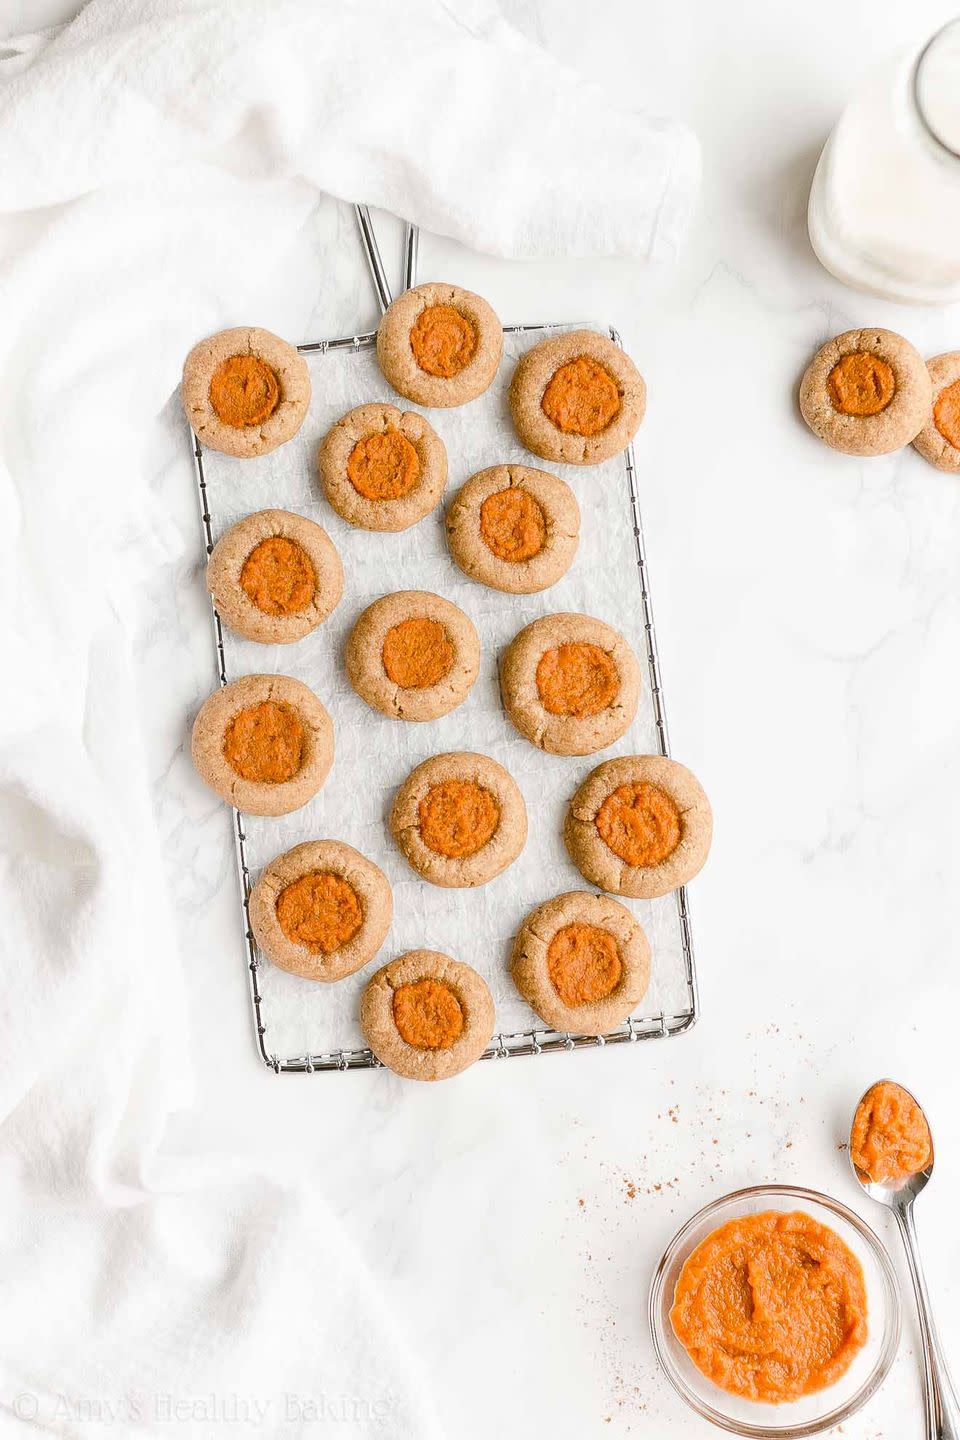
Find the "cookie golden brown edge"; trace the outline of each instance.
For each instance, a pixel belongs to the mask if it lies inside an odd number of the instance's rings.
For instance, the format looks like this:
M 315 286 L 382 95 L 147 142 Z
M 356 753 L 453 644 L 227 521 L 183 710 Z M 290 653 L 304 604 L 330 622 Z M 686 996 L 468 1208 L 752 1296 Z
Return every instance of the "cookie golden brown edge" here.
M 960 350 L 938 355 L 928 360 L 927 365 L 932 387 L 932 402 L 930 412 L 923 427 L 912 442 L 919 454 L 938 470 L 950 474 L 960 473 Z
M 467 576 L 491 588 L 515 595 L 540 592 L 560 580 L 573 563 L 579 542 L 580 508 L 571 488 L 557 476 L 525 465 L 496 465 L 469 477 L 447 509 L 446 528 L 448 547 L 453 560 Z
M 399 789 L 390 813 L 390 831 L 410 866 L 428 882 L 445 888 L 468 888 L 486 884 L 504 871 L 520 855 L 527 837 L 527 815 L 522 793 L 510 774 L 490 757 L 472 752 L 452 752 L 436 755 L 416 766 Z
M 345 650 L 346 671 L 355 692 L 372 708 L 392 719 L 427 723 L 451 712 L 464 701 L 478 677 L 480 662 L 480 640 L 474 624 L 461 609 L 443 597 L 426 591 L 400 591 L 377 599 L 362 612 L 349 635 Z
M 492 1038 L 495 1021 L 494 1001 L 485 980 L 471 967 L 440 952 L 424 949 L 407 952 L 378 970 L 365 988 L 360 1005 L 360 1024 L 369 1047 L 380 1062 L 404 1078 L 433 1081 L 449 1078 L 465 1070 L 483 1055 Z
M 305 805 L 322 787 L 334 759 L 334 734 L 330 716 L 317 696 L 302 682 L 286 675 L 247 675 L 220 688 L 203 703 L 194 722 L 191 747 L 193 760 L 201 779 L 222 798 L 242 812 L 265 816 L 285 815 Z
M 201 444 L 237 458 L 252 458 L 267 454 L 292 438 L 299 431 L 309 408 L 311 393 L 310 375 L 305 361 L 293 346 L 261 327 L 239 327 L 217 333 L 195 344 L 185 361 L 180 394 L 186 417 Z
M 543 617 L 522 629 L 503 653 L 500 666 L 500 684 L 504 708 L 517 730 L 535 746 L 558 755 L 591 754 L 615 742 L 627 731 L 636 714 L 641 686 L 641 667 L 623 635 L 595 617 L 565 612 Z
M 427 420 L 415 412 L 402 412 L 392 405 L 373 403 L 352 408 L 333 425 L 321 444 L 318 460 L 321 481 L 327 501 L 344 520 L 358 528 L 382 532 L 402 532 L 420 521 L 441 502 L 447 478 L 446 447 Z
M 581 330 L 546 338 L 524 354 L 517 363 L 510 386 L 510 408 L 517 436 L 526 448 L 544 459 L 585 466 L 599 464 L 626 449 L 645 415 L 646 384 L 630 357 L 611 339 L 593 331 Z
M 377 865 L 345 842 L 334 840 L 304 842 L 280 854 L 265 867 L 249 895 L 248 910 L 251 928 L 261 950 L 275 966 L 311 980 L 332 983 L 357 971 L 375 956 L 387 936 L 392 916 L 392 892 L 386 876 Z
M 244 517 L 225 532 L 212 550 L 206 569 L 206 584 L 221 619 L 237 633 L 250 640 L 270 644 L 291 644 L 309 634 L 333 612 L 343 593 L 343 569 L 338 552 L 326 531 L 307 517 L 286 510 L 268 509 Z
M 636 919 L 623 905 L 609 896 L 574 890 L 544 902 L 527 916 L 514 942 L 510 971 L 520 994 L 547 1025 L 561 1033 L 600 1035 L 616 1029 L 633 1011 L 645 995 L 650 979 L 650 944 Z
M 799 394 L 800 412 L 809 429 L 830 447 L 844 453 L 867 457 L 893 452 L 912 442 L 926 423 L 931 410 L 932 386 L 926 363 L 912 344 L 898 333 L 879 328 L 846 331 L 821 346 L 802 377 Z
M 689 882 L 705 864 L 712 838 L 712 811 L 701 784 L 686 767 L 664 756 L 634 755 L 601 762 L 585 779 L 570 801 L 564 827 L 564 839 L 569 855 L 586 880 L 605 891 L 648 900 L 668 893 Z
M 487 301 L 472 292 L 449 284 L 427 283 L 408 289 L 387 307 L 377 331 L 377 356 L 384 378 L 402 397 L 427 407 L 452 407 L 471 402 L 488 389 L 498 371 L 503 349 L 503 330 L 497 315 Z

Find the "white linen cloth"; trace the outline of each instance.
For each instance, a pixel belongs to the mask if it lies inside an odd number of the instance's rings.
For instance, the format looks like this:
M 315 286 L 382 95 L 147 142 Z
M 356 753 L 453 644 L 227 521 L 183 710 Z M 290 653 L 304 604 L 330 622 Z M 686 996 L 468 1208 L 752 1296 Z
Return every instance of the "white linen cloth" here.
M 161 1148 L 169 1115 L 192 1101 L 191 1074 L 170 911 L 156 887 L 162 869 L 144 759 L 130 627 L 146 579 L 182 545 L 164 514 L 159 420 L 192 342 L 222 325 L 259 321 L 277 268 L 322 191 L 383 206 L 434 230 L 506 256 L 620 254 L 657 258 L 676 251 L 696 190 L 698 147 L 683 127 L 618 110 L 507 27 L 491 5 L 474 0 L 93 0 L 70 27 L 19 46 L 0 65 L 0 597 L 4 698 L 0 708 L 0 909 L 5 978 L 0 1006 L 0 1273 L 0 1433 L 21 1433 L 30 1422 L 56 1435 L 89 1436 L 94 1422 L 119 1435 L 249 1433 L 253 1419 L 276 1438 L 317 1433 L 317 1405 L 352 1435 L 428 1438 L 440 1432 L 419 1373 L 366 1268 L 319 1197 L 236 1172 L 219 1156 L 201 1171 Z

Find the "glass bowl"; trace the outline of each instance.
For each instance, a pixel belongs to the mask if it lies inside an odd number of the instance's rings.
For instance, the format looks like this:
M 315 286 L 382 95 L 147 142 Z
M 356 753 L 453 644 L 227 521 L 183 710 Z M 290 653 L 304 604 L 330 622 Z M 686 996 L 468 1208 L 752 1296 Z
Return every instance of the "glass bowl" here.
M 673 1387 L 698 1414 L 733 1434 L 760 1437 L 802 1437 L 815 1435 L 849 1419 L 866 1403 L 886 1378 L 896 1353 L 901 1321 L 899 1291 L 891 1263 L 878 1237 L 857 1215 L 836 1200 L 805 1188 L 785 1185 L 760 1185 L 734 1192 L 707 1205 L 682 1227 L 668 1246 L 656 1270 L 650 1291 L 649 1316 L 656 1356 Z M 801 1210 L 832 1230 L 846 1243 L 862 1263 L 867 1293 L 868 1340 L 845 1374 L 832 1385 L 815 1394 L 779 1404 L 753 1402 L 723 1391 L 698 1370 L 673 1332 L 670 1317 L 676 1283 L 685 1260 L 706 1236 L 724 1223 L 756 1212 Z

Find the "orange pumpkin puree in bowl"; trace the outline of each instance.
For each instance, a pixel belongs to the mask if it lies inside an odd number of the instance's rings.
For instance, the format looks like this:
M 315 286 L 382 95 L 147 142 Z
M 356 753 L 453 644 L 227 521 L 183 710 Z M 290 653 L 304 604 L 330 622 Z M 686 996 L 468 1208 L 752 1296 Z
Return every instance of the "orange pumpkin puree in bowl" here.
M 637 867 L 651 867 L 662 863 L 675 851 L 682 837 L 682 826 L 680 810 L 670 795 L 657 785 L 643 781 L 620 785 L 605 798 L 596 815 L 595 824 L 601 839 L 626 864 Z
M 904 1088 L 885 1079 L 871 1087 L 858 1106 L 851 1131 L 850 1154 L 854 1165 L 874 1182 L 883 1183 L 904 1180 L 926 1168 L 930 1161 L 932 1152 L 930 1132 L 922 1111 L 913 1098 Z
M 882 412 L 892 400 L 896 390 L 896 383 L 893 369 L 886 361 L 867 352 L 858 351 L 844 355 L 831 370 L 827 378 L 828 393 L 834 407 L 839 413 L 861 418 L 868 417 Z
M 453 378 L 463 370 L 476 352 L 478 341 L 477 331 L 471 320 L 452 306 L 440 304 L 426 307 L 418 317 L 410 332 L 411 350 L 419 368 L 428 374 L 441 378 Z
M 524 490 L 513 486 L 488 496 L 482 503 L 480 509 L 480 534 L 488 549 L 499 558 L 507 562 L 520 563 L 530 560 L 540 553 L 546 542 L 547 528 L 544 513 L 538 502 Z
M 400 986 L 394 993 L 392 1005 L 394 1021 L 401 1037 L 407 1044 L 419 1049 L 444 1050 L 451 1048 L 464 1029 L 464 1017 L 460 1002 L 448 985 L 434 979 L 428 978 Z
M 861 1262 L 835 1232 L 802 1212 L 771 1211 L 744 1216 L 722 1225 L 697 1246 L 680 1270 L 670 1317 L 674 1332 L 699 1370 L 721 1389 L 752 1401 L 777 1404 L 817 1392 L 835 1383 L 845 1373 L 867 1340 L 867 1294 Z
M 212 408 L 223 423 L 234 428 L 252 427 L 264 423 L 275 410 L 280 400 L 280 390 L 278 378 L 271 366 L 257 356 L 250 354 L 240 354 L 224 360 L 216 369 L 211 378 L 209 395 Z
M 355 445 L 347 461 L 347 476 L 354 489 L 363 497 L 370 500 L 394 500 L 408 494 L 418 482 L 421 472 L 420 460 L 416 450 L 406 436 L 397 431 L 388 431 L 367 436 Z
M 464 858 L 474 855 L 490 840 L 498 827 L 500 816 L 499 806 L 493 795 L 475 782 L 452 779 L 441 782 L 430 788 L 417 807 L 421 841 L 435 853 L 450 858 Z
M 536 685 L 543 706 L 549 713 L 583 718 L 599 714 L 613 703 L 620 689 L 620 674 L 610 655 L 599 646 L 591 643 L 576 642 L 563 644 L 545 651 L 538 662 L 535 674 Z
M 452 668 L 455 657 L 454 647 L 442 623 L 434 619 L 411 617 L 400 622 L 389 629 L 384 638 L 382 649 L 382 661 L 386 674 L 393 683 L 404 689 L 423 689 L 437 684 Z
M 305 730 L 298 715 L 290 705 L 280 702 L 266 701 L 239 711 L 230 721 L 225 731 L 223 750 L 225 759 L 242 779 L 258 783 L 283 783 L 293 778 L 300 770 L 304 756 Z
M 583 355 L 559 367 L 546 386 L 540 406 L 546 416 L 561 432 L 589 437 L 600 434 L 620 412 L 621 398 L 617 383 L 604 366 L 590 356 Z
M 301 876 L 281 891 L 276 902 L 277 919 L 284 934 L 291 942 L 301 945 L 313 953 L 331 954 L 352 939 L 363 923 L 363 911 L 359 898 L 351 885 L 341 877 L 327 872 L 317 872 Z
M 615 990 L 621 979 L 622 965 L 615 937 L 609 931 L 589 923 L 575 922 L 560 928 L 551 939 L 547 951 L 547 967 L 550 980 L 561 1001 L 571 1007 L 597 1003 Z
M 316 590 L 316 574 L 312 562 L 304 549 L 295 541 L 282 536 L 272 536 L 262 541 L 250 552 L 241 569 L 240 576 L 241 587 L 255 606 L 267 615 L 282 616 L 302 613 L 313 601 Z

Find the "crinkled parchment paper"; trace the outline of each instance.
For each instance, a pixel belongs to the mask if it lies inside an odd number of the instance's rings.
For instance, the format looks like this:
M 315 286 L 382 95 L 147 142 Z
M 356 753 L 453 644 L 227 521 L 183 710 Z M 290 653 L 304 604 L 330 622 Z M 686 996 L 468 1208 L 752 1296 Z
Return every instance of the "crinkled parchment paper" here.
M 449 461 L 448 499 L 471 474 L 495 463 L 526 463 L 555 471 L 571 484 L 582 510 L 581 545 L 570 573 L 548 590 L 532 596 L 505 595 L 468 580 L 447 556 L 440 508 L 404 534 L 377 534 L 348 527 L 327 505 L 318 482 L 315 456 L 324 433 L 345 411 L 361 403 L 385 400 L 409 409 L 382 380 L 373 348 L 307 356 L 314 390 L 310 413 L 298 437 L 269 456 L 241 462 L 206 450 L 204 464 L 215 540 L 237 519 L 265 506 L 287 508 L 308 515 L 327 529 L 343 557 L 345 592 L 334 614 L 315 633 L 290 646 L 261 646 L 224 631 L 226 670 L 230 680 L 247 673 L 281 672 L 305 681 L 329 708 L 335 728 L 336 759 L 320 795 L 301 810 L 280 819 L 246 817 L 247 853 L 252 879 L 276 853 L 315 837 L 343 839 L 382 866 L 394 891 L 394 923 L 379 956 L 359 974 L 328 986 L 281 972 L 264 960 L 259 971 L 267 1051 L 281 1059 L 363 1046 L 356 1013 L 363 984 L 376 967 L 411 947 L 435 948 L 469 963 L 486 976 L 495 998 L 500 1033 L 544 1028 L 514 990 L 507 968 L 512 939 L 528 910 L 560 892 L 588 886 L 567 856 L 560 834 L 567 800 L 594 765 L 615 755 L 659 752 L 647 663 L 628 476 L 622 456 L 596 467 L 549 466 L 520 448 L 510 422 L 506 395 L 516 359 L 540 334 L 505 335 L 505 354 L 498 378 L 486 395 L 462 408 L 425 412 L 447 447 Z M 590 758 L 546 755 L 518 736 L 501 709 L 497 679 L 497 657 L 518 630 L 537 617 L 565 609 L 594 615 L 624 632 L 641 662 L 645 686 L 635 724 L 617 744 Z M 386 819 L 398 786 L 414 766 L 435 753 L 461 749 L 484 752 L 504 764 L 524 792 L 530 832 L 523 855 L 504 873 L 478 890 L 449 890 L 431 886 L 411 871 L 390 838 Z M 472 617 L 482 640 L 481 676 L 467 700 L 450 715 L 428 724 L 394 722 L 370 710 L 350 689 L 341 660 L 345 639 L 359 612 L 375 598 L 395 589 L 424 589 L 445 595 Z M 651 902 L 625 901 L 644 927 L 652 946 L 652 981 L 637 1018 L 685 1013 L 689 1002 L 676 898 L 670 896 Z M 237 961 L 247 963 L 238 922 Z

